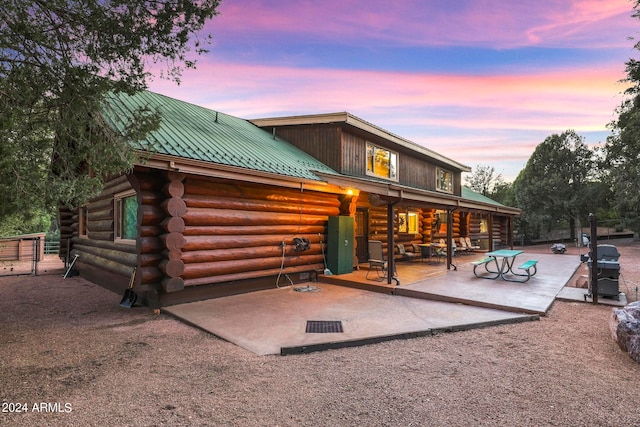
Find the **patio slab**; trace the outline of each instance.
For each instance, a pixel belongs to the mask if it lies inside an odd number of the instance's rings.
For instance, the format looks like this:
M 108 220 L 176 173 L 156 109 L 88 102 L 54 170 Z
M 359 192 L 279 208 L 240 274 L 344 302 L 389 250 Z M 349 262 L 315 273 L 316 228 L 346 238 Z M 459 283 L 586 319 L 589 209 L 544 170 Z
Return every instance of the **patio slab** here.
M 472 256 L 455 258 L 458 270 L 430 269 L 420 276 L 416 271 L 421 265 L 412 264 L 403 270 L 403 266 L 397 266 L 402 286 L 390 286 L 365 279 L 363 270 L 343 275 L 323 277 L 319 279 L 343 284 L 310 283 L 166 307 L 165 311 L 184 321 L 259 355 L 300 353 L 365 344 L 508 323 L 536 320 L 547 311 L 580 264 L 579 258 L 567 255 L 540 254 L 526 255 L 521 260 L 538 259 L 538 273 L 526 283 L 518 283 L 483 279 L 473 276 Z M 307 321 L 340 321 L 344 332 L 322 333 L 306 333 Z
M 393 339 L 408 338 L 450 331 L 538 319 L 538 316 L 408 297 L 398 296 L 321 283 L 311 283 L 306 285 L 261 291 L 167 307 L 163 309 L 184 321 L 259 355 L 300 353 L 386 341 Z M 305 333 L 307 321 L 342 321 L 343 333 Z M 311 291 L 295 291 L 308 286 Z
M 571 287 L 564 287 L 558 294 L 556 298 L 563 301 L 585 302 L 592 303 L 593 301 L 592 297 L 588 295 L 588 289 Z M 622 292 L 620 292 L 617 299 L 602 297 L 604 296 L 599 296 L 598 300 L 598 304 L 616 307 L 625 307 L 628 303 L 626 295 Z
M 516 266 L 530 259 L 538 259 L 537 274 L 525 283 L 509 282 L 499 279 L 494 280 L 479 278 L 473 274 L 473 265 L 463 257 L 456 258 L 454 262 L 457 266 L 457 270 L 448 270 L 446 274 L 424 280 L 419 280 L 394 288 L 394 294 L 398 295 L 460 303 L 477 306 L 522 313 L 545 314 L 553 303 L 556 297 L 570 279 L 580 265 L 580 261 L 578 257 L 567 255 L 541 254 L 531 254 L 523 253 L 516 261 Z

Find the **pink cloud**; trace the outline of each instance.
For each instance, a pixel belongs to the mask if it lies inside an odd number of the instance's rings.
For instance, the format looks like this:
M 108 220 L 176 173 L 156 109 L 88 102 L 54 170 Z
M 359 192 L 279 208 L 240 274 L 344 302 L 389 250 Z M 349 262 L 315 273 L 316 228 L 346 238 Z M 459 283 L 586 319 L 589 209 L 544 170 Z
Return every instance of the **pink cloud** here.
M 626 46 L 625 37 L 635 34 L 637 22 L 631 18 L 632 5 L 629 0 L 543 0 L 536 2 L 504 2 L 471 0 L 451 2 L 439 2 L 416 0 L 399 0 L 391 4 L 387 1 L 327 0 L 323 2 L 297 1 L 236 0 L 222 3 L 220 16 L 214 19 L 210 25 L 211 30 L 224 38 L 227 33 L 231 37 L 269 37 L 294 34 L 300 38 L 331 41 L 351 44 L 357 40 L 367 39 L 371 43 L 381 42 L 394 45 L 429 46 L 446 46 L 457 45 L 508 48 L 527 46 L 568 47 L 584 46 L 593 47 Z
M 416 122 L 411 111 L 421 112 L 428 109 L 439 114 L 434 117 L 420 117 L 419 123 L 489 128 L 522 128 L 537 129 L 560 124 L 590 128 L 602 126 L 608 122 L 615 107 L 620 104 L 623 86 L 617 82 L 624 77 L 623 64 L 613 64 L 595 69 L 570 68 L 529 74 L 480 76 L 466 75 L 448 75 L 371 71 L 356 71 L 236 65 L 229 63 L 202 64 L 200 69 L 185 76 L 183 85 L 178 88 L 157 80 L 151 88 L 166 94 L 176 93 L 179 99 L 189 98 L 193 102 L 245 117 L 278 114 L 308 114 L 331 111 L 374 112 L 383 111 L 385 115 L 395 111 L 403 111 L 408 118 L 396 120 Z M 446 110 L 454 110 L 470 116 L 442 115 Z

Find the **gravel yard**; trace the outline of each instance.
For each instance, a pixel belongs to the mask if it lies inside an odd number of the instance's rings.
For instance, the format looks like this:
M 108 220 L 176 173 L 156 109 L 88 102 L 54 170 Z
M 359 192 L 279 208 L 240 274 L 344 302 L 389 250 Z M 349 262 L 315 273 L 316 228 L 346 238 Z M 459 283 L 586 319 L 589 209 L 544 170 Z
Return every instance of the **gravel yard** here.
M 142 307 L 126 309 L 119 307 L 120 296 L 77 277 L 64 279 L 57 272 L 41 268 L 41 276 L 0 277 L 0 394 L 2 399 L 1 426 L 163 426 L 441 426 L 497 425 L 508 426 L 640 426 L 638 391 L 640 365 L 620 350 L 608 331 L 612 307 L 576 302 L 555 302 L 548 315 L 537 321 L 295 356 L 258 356 L 164 315 Z M 614 241 L 621 253 L 622 289 L 633 302 L 640 277 L 640 242 Z M 579 254 L 578 249 L 572 248 L 564 257 Z M 579 282 L 580 269 L 569 283 Z

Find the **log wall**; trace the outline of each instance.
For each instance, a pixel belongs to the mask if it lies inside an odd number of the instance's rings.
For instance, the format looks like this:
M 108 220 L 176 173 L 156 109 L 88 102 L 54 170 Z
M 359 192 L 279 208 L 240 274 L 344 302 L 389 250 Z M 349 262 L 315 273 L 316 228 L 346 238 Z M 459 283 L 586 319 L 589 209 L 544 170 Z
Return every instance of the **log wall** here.
M 101 193 L 87 205 L 88 218 L 87 225 L 87 237 L 80 237 L 78 233 L 79 213 L 78 209 L 71 211 L 67 209 L 60 209 L 61 231 L 61 257 L 66 255 L 66 239 L 71 237 L 71 256 L 79 255 L 77 265 L 80 266 L 84 264 L 96 267 L 122 277 L 122 281 L 127 281 L 132 274 L 133 268 L 137 266 L 137 253 L 135 244 L 114 242 L 114 208 L 113 195 L 132 189 L 131 184 L 125 175 L 107 182 Z
M 170 269 L 165 267 L 167 274 L 179 272 L 185 287 L 206 284 L 211 284 L 283 274 L 322 270 L 324 266 L 320 241 L 326 242 L 326 226 L 329 216 L 340 215 L 341 202 L 337 195 L 333 195 L 302 190 L 295 190 L 200 178 L 188 176 L 184 181 L 184 192 L 182 199 L 187 209 L 181 217 L 184 222 L 183 239 L 173 244 L 181 251 L 181 255 Z M 293 238 L 306 238 L 311 242 L 309 250 L 296 251 Z
M 412 251 L 411 243 L 427 243 L 437 242 L 441 239 L 446 239 L 446 233 L 441 233 L 433 228 L 435 222 L 437 209 L 428 207 L 420 207 L 410 206 L 395 209 L 396 214 L 408 210 L 419 211 L 419 234 L 398 233 L 397 224 L 394 235 L 395 242 L 404 244 L 407 251 Z M 480 240 L 489 240 L 490 232 L 481 233 L 480 229 L 481 219 L 488 215 L 475 212 L 452 211 L 452 235 L 457 245 L 460 237 L 468 237 L 476 243 Z M 382 241 L 385 252 L 387 254 L 387 206 L 375 206 L 367 202 L 367 197 L 361 197 L 357 207 L 368 209 L 369 225 L 369 239 Z M 508 245 L 508 218 L 501 216 L 493 216 L 490 222 L 491 230 L 491 237 L 498 246 Z M 397 255 L 397 247 L 393 251 Z
M 165 172 L 150 170 L 140 168 L 128 177 L 136 191 L 138 204 L 137 218 L 139 234 L 136 243 L 136 250 L 139 256 L 136 283 L 151 301 L 151 305 L 161 305 L 162 286 L 166 279 L 161 268 L 162 263 L 166 260 L 165 234 L 166 234 L 167 215 L 163 207 L 170 196 L 167 191 L 167 177 Z
M 155 305 L 163 305 L 164 296 L 201 285 L 221 285 L 228 287 L 242 282 L 268 278 L 269 282 L 278 275 L 322 271 L 324 267 L 321 242 L 327 243 L 327 217 L 348 213 L 356 208 L 353 200 L 333 194 L 283 188 L 189 176 L 179 173 L 157 171 L 138 167 L 133 174 L 109 181 L 100 195 L 88 204 L 87 238 L 78 236 L 78 211 L 60 208 L 62 258 L 66 256 L 66 238 L 72 239 L 72 255 L 79 254 L 78 266 L 83 266 L 97 278 L 102 270 L 111 278 L 120 276 L 120 289 L 127 282 L 136 266 L 135 289 Z M 135 244 L 114 242 L 114 194 L 135 189 L 138 203 L 138 233 Z M 293 238 L 306 238 L 311 246 L 303 251 L 297 250 Z

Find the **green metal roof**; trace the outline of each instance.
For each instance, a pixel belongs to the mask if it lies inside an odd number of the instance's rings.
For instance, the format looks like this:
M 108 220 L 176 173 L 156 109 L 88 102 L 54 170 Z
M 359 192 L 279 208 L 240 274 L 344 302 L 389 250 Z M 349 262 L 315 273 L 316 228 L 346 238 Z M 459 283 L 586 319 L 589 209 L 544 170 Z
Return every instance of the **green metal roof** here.
M 173 156 L 300 178 L 320 181 L 322 179 L 314 174 L 314 170 L 336 175 L 336 172 L 303 151 L 285 141 L 274 136 L 246 120 L 147 91 L 131 96 L 122 93 L 109 97 L 102 117 L 108 125 L 117 132 L 122 132 L 126 123 L 137 109 L 145 106 L 161 111 L 162 121 L 159 129 L 153 132 L 144 140 L 131 144 L 133 148 Z
M 504 205 L 479 193 L 476 192 L 465 186 L 462 186 L 461 197 L 465 199 L 472 201 L 477 202 L 499 206 L 504 206 Z

